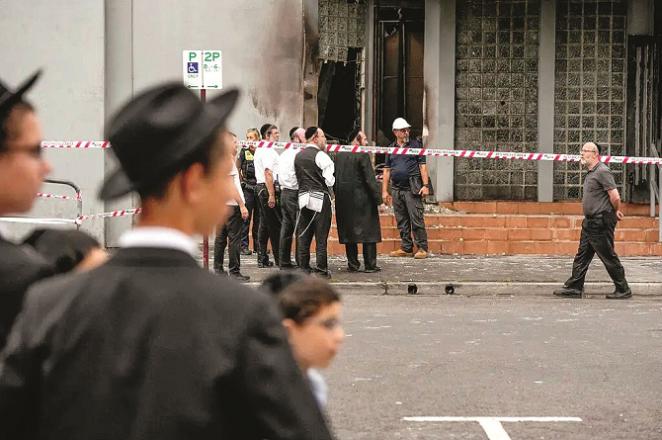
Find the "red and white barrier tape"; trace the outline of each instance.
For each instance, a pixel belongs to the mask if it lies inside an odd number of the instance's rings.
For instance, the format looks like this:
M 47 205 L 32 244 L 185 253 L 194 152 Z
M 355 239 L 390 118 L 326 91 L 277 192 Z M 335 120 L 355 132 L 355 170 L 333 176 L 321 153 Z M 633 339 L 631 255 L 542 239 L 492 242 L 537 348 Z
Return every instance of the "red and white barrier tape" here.
M 137 215 L 141 213 L 142 209 L 140 208 L 135 208 L 133 209 L 125 209 L 95 214 L 86 215 L 82 215 L 76 218 L 75 222 L 79 224 L 85 221 L 93 219 L 102 218 L 106 218 L 121 217 Z
M 75 197 L 71 196 L 52 194 L 48 193 L 44 193 L 38 192 L 36 196 L 39 198 L 57 199 L 64 200 L 72 200 L 77 201 L 81 200 L 81 194 L 77 193 Z
M 42 148 L 57 149 L 107 149 L 111 147 L 110 142 L 108 141 L 42 141 L 41 146 Z
M 549 153 L 494 151 L 437 149 L 431 148 L 408 148 L 330 144 L 326 146 L 326 152 L 374 153 L 379 154 L 407 155 L 440 157 L 449 157 L 483 159 L 497 159 L 539 161 L 580 162 L 580 155 Z M 43 141 L 42 148 L 71 149 L 107 149 L 112 147 L 108 141 Z M 601 156 L 601 161 L 608 164 L 662 165 L 662 158 L 654 157 L 608 156 Z M 259 148 L 292 149 L 300 149 L 305 148 L 307 144 L 287 142 L 252 141 L 240 140 L 239 144 L 245 146 L 253 145 Z
M 125 209 L 95 214 L 85 215 L 81 215 L 74 219 L 58 218 L 42 218 L 20 217 L 0 217 L 0 221 L 18 223 L 43 224 L 71 224 L 71 223 L 79 225 L 88 220 L 100 218 L 109 218 L 131 216 L 141 214 L 141 208 L 136 208 L 134 209 Z

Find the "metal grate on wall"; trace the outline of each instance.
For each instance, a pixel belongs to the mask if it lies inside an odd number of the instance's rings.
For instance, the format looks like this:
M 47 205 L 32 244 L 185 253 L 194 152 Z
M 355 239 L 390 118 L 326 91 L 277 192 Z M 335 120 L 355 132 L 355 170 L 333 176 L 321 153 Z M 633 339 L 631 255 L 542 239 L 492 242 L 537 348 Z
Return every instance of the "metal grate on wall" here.
M 470 0 L 457 3 L 456 74 L 456 107 L 455 148 L 521 151 L 536 151 L 537 135 L 539 0 Z M 515 161 L 462 160 L 455 161 L 455 192 L 457 200 L 485 200 L 490 199 L 535 200 L 537 196 L 537 170 L 535 162 Z
M 588 141 L 598 142 L 603 148 L 603 154 L 624 155 L 625 93 L 625 47 L 627 2 L 623 0 L 597 1 L 559 0 L 557 4 L 555 104 L 555 118 L 554 151 L 558 153 L 579 154 L 582 144 Z M 578 163 L 559 162 L 554 164 L 554 200 L 579 199 L 582 195 L 582 172 Z M 610 165 L 618 185 L 622 187 L 624 172 L 621 165 Z

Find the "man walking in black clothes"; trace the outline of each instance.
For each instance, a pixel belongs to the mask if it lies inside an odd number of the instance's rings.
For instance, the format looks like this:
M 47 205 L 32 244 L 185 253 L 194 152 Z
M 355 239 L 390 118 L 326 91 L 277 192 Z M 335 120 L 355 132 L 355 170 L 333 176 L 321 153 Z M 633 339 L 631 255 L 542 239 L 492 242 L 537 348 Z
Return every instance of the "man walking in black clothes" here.
M 42 138 L 41 126 L 34 109 L 24 98 L 24 94 L 35 84 L 40 73 L 37 73 L 28 79 L 13 92 L 0 81 L 0 216 L 11 214 L 25 213 L 30 210 L 46 175 L 50 172 L 50 167 L 42 154 L 41 142 Z M 54 268 L 31 248 L 24 246 L 20 246 L 5 239 L 0 235 L 0 350 L 4 345 L 12 325 L 21 308 L 25 293 L 31 284 L 54 273 Z
M 257 244 L 258 240 L 259 218 L 259 204 L 256 195 L 255 188 L 257 183 L 256 181 L 254 163 L 255 146 L 253 145 L 241 150 L 238 162 L 238 168 L 240 173 L 241 183 L 248 215 L 242 226 L 241 255 L 253 255 L 249 247 L 249 229 L 251 232 L 253 244 L 252 250 L 256 253 L 258 248 Z M 261 138 L 257 129 L 251 129 L 247 132 L 246 139 L 252 141 L 259 141 Z
M 214 248 L 214 269 L 216 273 L 224 274 L 223 266 L 225 249 L 228 247 L 229 264 L 228 268 L 228 272 L 231 277 L 239 281 L 247 281 L 251 278 L 240 273 L 240 265 L 241 235 L 243 222 L 248 216 L 248 211 L 244 202 L 244 195 L 241 186 L 238 170 L 235 163 L 233 163 L 231 175 L 235 189 L 230 200 L 227 203 L 231 210 L 230 215 L 226 223 L 218 230 L 215 241 Z M 237 136 L 227 131 L 226 135 L 228 138 L 227 144 L 231 146 L 232 156 L 234 159 L 237 154 L 238 146 Z
M 298 197 L 298 190 L 299 188 L 296 176 L 294 162 L 297 155 L 301 150 L 297 148 L 291 148 L 282 152 L 279 158 L 278 167 L 278 178 L 281 190 L 281 195 L 280 200 L 282 219 L 279 244 L 280 252 L 280 269 L 289 269 L 298 266 L 298 256 L 295 249 L 295 254 L 296 266 L 291 261 L 292 246 L 296 223 L 299 214 Z M 290 129 L 290 141 L 298 143 L 305 143 L 305 129 L 297 127 Z
M 296 176 L 299 186 L 299 198 L 300 216 L 297 228 L 297 249 L 301 269 L 308 272 L 312 270 L 310 266 L 310 248 L 314 234 L 316 243 L 316 266 L 315 271 L 327 278 L 331 277 L 328 267 L 327 254 L 327 243 L 332 217 L 331 205 L 333 196 L 332 188 L 335 182 L 334 173 L 334 164 L 330 157 L 323 151 L 326 145 L 326 138 L 324 133 L 319 127 L 309 127 L 305 133 L 307 141 L 311 145 L 307 147 L 296 156 L 295 163 Z
M 381 270 L 377 265 L 377 243 L 381 241 L 381 233 L 378 208 L 382 203 L 381 193 L 369 155 L 365 153 L 340 152 L 335 156 L 336 218 L 339 242 L 345 245 L 349 272 L 357 272 L 360 267 L 358 256 L 358 244 L 362 243 L 364 264 L 364 272 L 371 273 Z M 367 139 L 365 134 L 357 128 L 349 134 L 348 141 L 349 145 L 367 145 Z
M 425 156 L 399 155 L 389 155 L 384 168 L 382 196 L 384 202 L 388 204 L 392 202 L 395 216 L 401 239 L 401 248 L 389 254 L 395 257 L 413 257 L 417 259 L 424 259 L 428 257 L 428 243 L 424 220 L 424 211 L 423 198 L 429 194 L 429 179 Z M 423 148 L 417 140 L 409 140 L 410 126 L 404 118 L 396 118 L 393 123 L 392 127 L 396 140 L 388 147 L 409 148 Z M 414 242 L 419 249 L 414 256 L 413 250 Z M 389 182 L 391 185 L 392 197 L 388 191 Z M 412 233 L 414 239 L 412 243 Z
M 281 225 L 281 217 L 280 208 L 277 202 L 276 186 L 279 155 L 274 148 L 257 148 L 254 157 L 254 163 L 257 183 L 256 190 L 259 203 L 260 221 L 258 233 L 258 267 L 270 267 L 274 264 L 268 260 L 267 243 L 271 241 L 271 247 L 276 265 L 279 266 L 279 240 Z M 263 127 L 266 141 L 279 142 L 279 129 L 272 124 L 267 127 Z
M 609 299 L 626 299 L 631 297 L 632 293 L 626 280 L 624 269 L 614 249 L 614 234 L 617 223 L 624 217 L 620 209 L 620 196 L 612 173 L 608 167 L 600 161 L 600 148 L 595 142 L 589 142 L 582 145 L 581 156 L 581 163 L 588 168 L 584 181 L 582 202 L 583 212 L 585 217 L 583 221 L 579 247 L 573 263 L 572 274 L 561 289 L 554 291 L 554 295 L 567 298 L 581 298 L 583 293 L 585 277 L 591 262 L 595 254 L 600 258 L 615 285 L 615 291 L 605 296 Z
M 226 218 L 233 186 L 230 176 L 232 161 L 221 127 L 238 99 L 237 90 L 231 90 L 202 104 L 195 94 L 179 83 L 167 83 L 138 94 L 112 118 L 106 133 L 122 168 L 106 178 L 99 196 L 106 201 L 135 191 L 140 195 L 142 212 L 137 227 L 120 237 L 120 248 L 106 264 L 88 272 L 55 278 L 34 287 L 28 293 L 23 310 L 12 331 L 0 365 L 0 431 L 3 439 L 101 440 L 122 439 L 156 439 L 327 440 L 332 439 L 310 389 L 294 359 L 279 315 L 272 298 L 202 269 L 195 259 L 199 245 L 193 237 L 208 234 Z

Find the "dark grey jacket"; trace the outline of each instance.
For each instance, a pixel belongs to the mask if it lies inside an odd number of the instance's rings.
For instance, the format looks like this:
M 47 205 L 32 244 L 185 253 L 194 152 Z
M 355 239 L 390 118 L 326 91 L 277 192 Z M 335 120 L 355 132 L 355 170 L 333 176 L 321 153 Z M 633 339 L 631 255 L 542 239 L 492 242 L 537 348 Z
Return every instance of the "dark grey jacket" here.
M 271 298 L 202 269 L 187 253 L 168 249 L 131 248 L 121 250 L 104 265 L 87 273 L 53 278 L 31 289 L 8 342 L 0 372 L 0 438 L 14 439 L 110 440 L 131 439 L 222 439 L 235 440 L 268 439 L 327 439 L 331 437 L 309 387 L 293 359 L 280 318 Z
M 25 293 L 30 286 L 37 281 L 53 274 L 53 268 L 38 254 L 28 246 L 20 246 L 5 240 L 0 236 L 0 351 L 4 346 L 12 325 L 22 305 Z

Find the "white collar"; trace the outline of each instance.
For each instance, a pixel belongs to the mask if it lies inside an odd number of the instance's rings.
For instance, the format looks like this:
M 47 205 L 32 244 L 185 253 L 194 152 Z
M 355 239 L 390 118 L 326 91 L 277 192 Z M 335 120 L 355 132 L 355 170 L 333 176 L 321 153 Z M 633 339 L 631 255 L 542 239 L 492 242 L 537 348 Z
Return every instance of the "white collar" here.
M 193 238 L 175 229 L 164 227 L 139 227 L 126 232 L 120 237 L 119 242 L 120 247 L 127 248 L 143 247 L 156 248 L 163 248 L 180 250 L 190 255 L 195 258 L 198 250 L 198 244 Z

